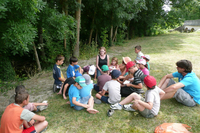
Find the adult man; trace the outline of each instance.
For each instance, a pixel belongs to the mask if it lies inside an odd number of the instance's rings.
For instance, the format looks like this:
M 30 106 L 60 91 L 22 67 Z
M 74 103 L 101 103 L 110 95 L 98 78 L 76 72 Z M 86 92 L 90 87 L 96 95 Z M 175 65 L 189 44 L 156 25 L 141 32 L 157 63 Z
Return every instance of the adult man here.
M 192 71 L 192 64 L 190 61 L 186 60 L 181 60 L 177 62 L 176 63 L 176 64 L 178 72 L 175 72 L 164 76 L 161 80 L 158 86 L 159 87 L 165 91 L 165 95 L 163 96 L 161 100 L 167 99 L 174 98 L 179 102 L 187 106 L 191 106 L 190 107 L 197 105 L 195 104 L 200 104 L 200 82 L 198 77 Z M 180 82 L 176 83 L 170 78 L 178 78 L 179 81 Z

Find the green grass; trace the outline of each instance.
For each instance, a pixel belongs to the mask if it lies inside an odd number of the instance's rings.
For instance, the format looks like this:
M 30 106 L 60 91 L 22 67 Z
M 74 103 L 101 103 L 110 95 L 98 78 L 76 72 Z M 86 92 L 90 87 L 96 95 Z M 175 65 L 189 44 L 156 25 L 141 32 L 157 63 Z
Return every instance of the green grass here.
M 163 123 L 183 123 L 188 125 L 193 128 L 189 131 L 196 133 L 200 131 L 200 125 L 199 127 L 200 120 L 200 116 L 199 109 L 200 111 L 200 106 L 194 107 L 187 107 L 182 105 L 178 103 L 173 99 L 165 100 L 161 102 L 161 107 L 158 116 L 152 119 L 143 118 L 135 112 L 119 111 L 115 111 L 112 117 L 107 117 L 107 110 L 109 109 L 109 105 L 104 103 L 100 104 L 95 104 L 94 108 L 100 111 L 99 113 L 94 115 L 88 113 L 84 110 L 76 111 L 68 105 L 66 104 L 66 100 L 63 100 L 61 95 L 54 94 L 53 97 L 48 98 L 49 105 L 48 109 L 43 111 L 37 114 L 45 116 L 49 124 L 46 133 L 57 133 L 80 132 L 84 133 L 89 132 L 95 133 L 93 132 L 110 132 L 114 133 L 119 132 L 148 133 L 153 133 L 157 126 Z M 193 70 L 200 78 L 200 63 L 199 59 L 200 39 L 200 33 L 182 33 L 184 34 L 176 33 L 167 34 L 151 37 L 146 37 L 138 38 L 128 41 L 122 46 L 115 46 L 109 49 L 106 53 L 110 55 L 110 59 L 114 56 L 118 58 L 121 64 L 122 57 L 127 56 L 131 57 L 133 61 L 137 55 L 134 52 L 134 47 L 137 45 L 142 45 L 142 53 L 150 55 L 151 59 L 149 63 L 151 67 L 150 74 L 156 78 L 158 83 L 164 75 L 177 71 L 175 64 L 178 60 L 187 59 L 191 61 L 193 65 Z M 95 96 L 95 92 L 93 90 L 93 96 Z

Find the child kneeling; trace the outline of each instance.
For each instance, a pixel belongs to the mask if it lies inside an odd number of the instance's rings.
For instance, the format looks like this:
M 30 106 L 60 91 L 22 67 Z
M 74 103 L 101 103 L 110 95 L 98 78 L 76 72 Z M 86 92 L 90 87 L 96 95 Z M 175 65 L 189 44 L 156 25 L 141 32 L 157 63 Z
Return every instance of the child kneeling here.
M 144 117 L 148 118 L 152 118 L 156 116 L 157 116 L 158 113 L 160 108 L 160 99 L 164 96 L 165 92 L 156 86 L 156 80 L 153 76 L 149 76 L 149 75 L 144 78 L 144 83 L 147 89 L 146 93 L 145 94 L 145 102 L 144 100 L 141 96 L 136 93 L 133 93 L 131 94 L 119 103 L 117 103 L 113 105 L 110 106 L 111 109 L 116 109 L 121 110 L 122 108 L 125 110 L 130 111 L 134 111 L 138 110 L 139 113 Z M 133 104 L 124 105 L 131 102 L 132 102 L 133 100 Z M 112 112 L 111 110 L 110 112 Z

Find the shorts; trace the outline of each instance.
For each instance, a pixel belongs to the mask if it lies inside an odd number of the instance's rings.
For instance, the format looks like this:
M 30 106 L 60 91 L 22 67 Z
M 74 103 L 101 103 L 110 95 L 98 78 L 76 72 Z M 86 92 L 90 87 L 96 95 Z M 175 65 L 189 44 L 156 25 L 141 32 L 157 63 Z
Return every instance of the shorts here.
M 139 111 L 139 112 L 143 117 L 148 118 L 152 118 L 156 116 L 152 113 L 151 112 L 150 110 L 145 108 L 143 111 Z
M 91 96 L 86 96 L 88 97 L 82 97 L 81 100 L 80 98 L 78 102 L 84 104 L 88 104 L 88 102 Z M 75 105 L 74 108 L 76 110 L 80 110 L 84 109 L 84 107 Z
M 192 96 L 190 95 L 181 88 L 177 90 L 177 91 L 173 97 L 174 98 L 180 103 L 182 103 L 182 104 L 187 106 L 192 107 L 197 105 Z
M 167 87 L 172 86 L 170 85 L 177 83 L 172 79 L 170 77 L 169 83 L 168 81 Z
M 23 130 L 22 133 L 37 133 L 34 126 L 31 126 L 31 127 Z
M 101 102 L 102 101 L 106 103 L 111 104 L 108 102 L 108 98 L 110 97 L 102 96 L 101 98 Z

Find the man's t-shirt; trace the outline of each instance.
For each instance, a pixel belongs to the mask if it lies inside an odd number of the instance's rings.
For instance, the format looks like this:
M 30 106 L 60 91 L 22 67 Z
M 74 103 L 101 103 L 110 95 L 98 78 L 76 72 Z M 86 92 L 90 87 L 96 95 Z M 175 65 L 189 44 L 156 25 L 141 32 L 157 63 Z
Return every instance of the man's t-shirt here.
M 120 83 L 119 82 L 115 80 L 111 80 L 111 81 L 106 82 L 103 88 L 104 90 L 109 92 L 109 96 L 108 101 L 110 104 L 114 104 L 120 102 L 121 100 L 120 88 L 121 90 L 120 85 Z
M 99 86 L 99 90 L 101 91 L 106 82 L 111 80 L 111 76 L 110 76 L 107 74 L 103 74 L 98 77 L 97 85 Z
M 91 91 L 93 88 L 93 84 L 90 84 L 86 86 L 81 89 L 80 90 L 80 95 L 81 99 L 83 97 L 91 96 Z
M 1 118 L 1 122 L 0 133 L 22 133 L 23 127 L 23 120 L 25 120 L 29 122 L 35 114 L 26 109 L 24 109 L 17 104 L 11 103 L 13 104 L 8 105 L 5 110 Z
M 67 78 L 74 77 L 76 72 L 78 72 L 75 70 L 79 68 L 79 65 L 73 65 L 75 66 L 69 65 L 66 72 L 67 76 Z
M 77 87 L 76 87 L 72 84 L 69 89 L 68 95 L 69 95 L 70 104 L 72 107 L 75 106 L 72 102 L 73 97 L 76 97 L 76 101 L 79 101 L 80 97 L 79 93 L 80 93 Z
M 54 84 L 58 85 L 62 84 L 62 81 L 59 80 L 60 76 L 61 78 L 65 78 L 64 77 L 61 70 L 60 69 L 60 68 L 56 63 L 53 68 L 53 78 L 55 79 Z
M 195 73 L 191 72 L 192 73 L 188 73 L 184 76 L 180 73 L 176 72 L 172 74 L 174 76 L 172 77 L 177 77 L 180 83 L 184 84 L 184 88 L 183 86 L 182 89 L 192 96 L 195 102 L 199 104 L 200 104 L 200 81 L 198 77 L 197 77 Z

